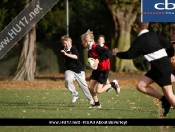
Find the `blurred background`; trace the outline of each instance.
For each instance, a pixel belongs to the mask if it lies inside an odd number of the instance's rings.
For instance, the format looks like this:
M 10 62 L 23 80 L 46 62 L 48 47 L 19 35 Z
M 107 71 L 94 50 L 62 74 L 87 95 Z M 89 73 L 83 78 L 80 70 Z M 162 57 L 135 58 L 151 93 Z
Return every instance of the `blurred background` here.
M 59 74 L 64 73 L 64 65 L 62 56 L 60 52 L 62 45 L 60 41 L 61 36 L 68 34 L 73 40 L 73 45 L 76 46 L 80 54 L 80 60 L 85 65 L 87 57 L 87 53 L 86 49 L 82 46 L 80 36 L 84 33 L 89 29 L 93 31 L 95 37 L 95 41 L 97 41 L 98 35 L 105 35 L 105 43 L 111 51 L 113 47 L 118 47 L 120 51 L 124 51 L 128 49 L 132 43 L 132 41 L 138 36 L 134 29 L 134 22 L 137 15 L 141 13 L 141 5 L 140 0 L 60 0 L 21 40 L 15 44 L 13 48 L 0 60 L 0 77 L 8 76 L 12 76 L 14 80 L 33 80 L 37 76 L 55 76 Z M 17 15 L 21 12 L 30 1 L 31 0 L 0 0 L 0 30 L 2 31 L 13 19 Z M 132 60 L 121 60 L 115 57 L 111 57 L 111 71 L 118 73 L 133 73 L 145 71 L 149 68 L 149 63 L 141 56 Z M 149 28 L 150 31 L 153 31 L 169 39 L 169 34 L 170 28 L 172 23 L 150 23 Z M 31 39 L 30 43 L 25 43 L 29 41 L 26 39 Z M 28 49 L 28 51 L 24 50 L 24 47 Z

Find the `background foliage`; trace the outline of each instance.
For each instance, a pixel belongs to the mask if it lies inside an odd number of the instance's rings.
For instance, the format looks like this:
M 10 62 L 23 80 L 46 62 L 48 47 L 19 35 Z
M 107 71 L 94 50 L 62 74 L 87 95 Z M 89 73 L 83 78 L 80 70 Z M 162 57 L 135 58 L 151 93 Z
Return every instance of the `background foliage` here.
M 69 0 L 69 35 L 73 40 L 73 45 L 76 46 L 80 53 L 80 59 L 84 64 L 86 57 L 85 50 L 81 44 L 80 39 L 80 35 L 90 29 L 94 32 L 95 40 L 97 40 L 98 35 L 103 34 L 106 38 L 106 44 L 111 50 L 111 41 L 113 40 L 115 31 L 114 25 L 111 14 L 109 10 L 105 1 L 103 0 L 79 0 L 73 1 L 75 0 Z M 62 0 L 57 3 L 36 25 L 37 32 L 36 36 L 37 42 L 44 43 L 36 48 L 43 47 L 43 48 L 38 49 L 37 56 L 44 54 L 46 49 L 49 50 L 47 54 L 54 54 L 50 56 L 57 57 L 56 61 L 54 65 L 60 69 L 54 72 L 57 73 L 63 72 L 64 68 L 59 68 L 62 63 L 59 63 L 60 57 L 61 57 L 59 52 L 61 47 L 60 41 L 60 37 L 66 34 L 66 1 Z M 0 30 L 2 31 L 13 19 L 26 5 L 26 0 L 20 0 L 16 1 L 10 0 L 2 0 L 0 3 Z M 15 73 L 17 63 L 22 47 L 22 43 L 19 43 L 12 48 L 4 57 L 4 58 L 0 60 L 0 75 L 12 75 Z M 158 23 L 150 23 L 149 30 L 157 33 L 169 39 L 169 35 L 170 27 L 172 23 L 162 23 L 156 22 Z M 148 69 L 149 65 L 147 61 L 141 55 L 141 57 L 134 59 L 134 64 L 139 70 L 144 71 Z M 38 69 L 42 69 L 47 71 L 51 70 L 44 66 L 40 66 L 41 63 L 47 63 L 37 59 L 38 63 L 37 64 Z M 137 34 L 134 29 L 132 24 L 131 38 L 131 42 L 136 38 Z M 3 69 L 11 69 L 8 74 L 4 74 Z M 46 56 L 42 56 L 51 59 L 48 55 Z M 127 2 L 127 0 L 124 0 L 123 3 Z M 45 45 L 46 41 L 48 45 Z M 40 49 L 43 49 L 42 53 Z M 122 5 L 121 1 L 119 1 Z

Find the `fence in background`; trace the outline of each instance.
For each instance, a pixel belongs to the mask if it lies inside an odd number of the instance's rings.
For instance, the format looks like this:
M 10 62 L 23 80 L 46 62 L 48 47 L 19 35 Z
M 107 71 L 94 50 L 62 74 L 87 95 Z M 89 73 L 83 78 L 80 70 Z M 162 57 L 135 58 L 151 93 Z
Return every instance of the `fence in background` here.
M 38 43 L 36 44 L 37 50 L 36 70 L 36 75 L 47 75 L 51 76 L 56 75 L 60 73 L 64 73 L 64 61 L 62 55 L 60 51 L 62 46 L 60 43 L 55 43 L 57 42 L 52 43 L 48 42 L 50 43 Z M 16 70 L 18 63 L 18 62 L 22 48 L 19 44 L 17 44 L 1 59 L 0 60 L 0 76 L 13 76 Z M 77 44 L 76 46 L 78 50 L 80 53 L 80 59 L 82 63 L 84 63 L 83 52 L 84 51 L 82 46 Z

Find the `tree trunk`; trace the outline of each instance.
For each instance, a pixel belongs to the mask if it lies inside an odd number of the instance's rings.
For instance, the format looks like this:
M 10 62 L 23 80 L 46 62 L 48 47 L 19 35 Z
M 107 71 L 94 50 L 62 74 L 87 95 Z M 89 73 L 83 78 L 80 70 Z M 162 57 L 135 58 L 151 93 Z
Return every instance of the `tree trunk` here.
M 136 18 L 137 12 L 133 12 L 133 11 L 135 7 L 135 3 L 133 2 L 130 3 L 132 4 L 126 5 L 124 3 L 124 2 L 128 3 L 125 1 L 124 0 L 122 4 L 121 0 L 120 2 L 116 0 L 106 0 L 106 2 L 111 13 L 115 28 L 115 37 L 114 35 L 115 41 L 114 42 L 116 43 L 115 46 L 116 47 L 120 50 L 118 51 L 124 51 L 128 50 L 130 46 L 131 32 L 131 26 L 133 22 L 134 22 Z M 121 72 L 125 71 L 126 72 L 133 72 L 138 70 L 134 65 L 133 60 L 120 59 L 116 57 L 115 68 L 115 69 L 117 72 Z M 124 6 L 120 6 L 118 5 L 119 3 Z M 113 45 L 115 44 L 112 44 L 112 48 L 114 48 Z M 116 39 L 117 39 L 119 40 L 117 42 Z M 116 36 L 117 33 L 117 37 Z
M 119 72 L 124 72 L 122 71 L 127 72 L 132 72 L 137 71 L 137 69 L 134 65 L 133 60 L 122 59 L 116 58 L 116 71 Z M 130 45 L 130 31 L 122 30 L 120 33 L 118 44 L 118 47 L 120 51 L 125 51 L 129 49 Z
M 118 32 L 114 32 L 114 34 L 111 40 L 111 49 L 115 48 L 117 45 L 116 45 L 118 42 Z M 110 68 L 112 71 L 116 71 L 117 70 L 115 64 L 116 66 L 116 57 L 111 57 L 110 60 L 111 65 Z
M 21 54 L 17 69 L 17 70 L 14 76 L 13 80 L 18 81 L 24 81 L 22 80 L 28 81 L 32 81 L 34 80 L 34 76 L 36 64 L 36 44 L 35 46 L 36 38 L 36 30 L 34 25 L 32 28 L 24 37 L 23 49 Z

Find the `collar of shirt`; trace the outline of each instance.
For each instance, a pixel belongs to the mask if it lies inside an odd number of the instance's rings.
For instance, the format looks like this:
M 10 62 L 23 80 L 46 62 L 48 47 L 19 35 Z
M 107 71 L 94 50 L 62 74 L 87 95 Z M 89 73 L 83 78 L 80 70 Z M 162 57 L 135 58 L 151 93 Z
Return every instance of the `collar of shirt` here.
M 138 37 L 145 33 L 149 32 L 149 30 L 145 29 L 141 31 L 138 35 Z
M 92 45 L 95 43 L 93 42 L 92 41 L 87 49 L 88 51 L 92 49 Z
M 70 51 L 70 50 L 72 46 L 67 50 L 64 48 L 65 53 L 66 52 Z
M 104 47 L 104 44 L 99 45 L 102 47 Z

